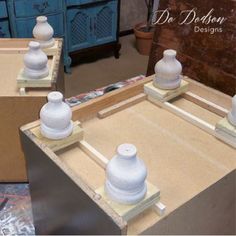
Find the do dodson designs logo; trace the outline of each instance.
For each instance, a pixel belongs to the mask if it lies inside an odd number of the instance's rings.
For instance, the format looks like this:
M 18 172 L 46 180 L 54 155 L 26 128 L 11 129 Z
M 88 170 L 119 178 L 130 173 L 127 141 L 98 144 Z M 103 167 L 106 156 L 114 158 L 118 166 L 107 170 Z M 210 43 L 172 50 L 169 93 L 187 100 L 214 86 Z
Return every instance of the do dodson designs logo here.
M 169 9 L 155 11 L 153 18 L 152 24 L 155 25 L 162 25 L 168 23 L 176 22 L 180 25 L 189 25 L 194 24 L 194 32 L 199 33 L 209 33 L 211 34 L 224 32 L 223 31 L 222 27 L 223 23 L 228 19 L 225 17 L 218 17 L 214 16 L 214 8 L 210 9 L 208 13 L 200 16 L 198 12 L 197 13 L 197 8 L 192 8 L 194 9 L 181 11 L 178 17 L 174 18 L 171 14 L 169 10 Z

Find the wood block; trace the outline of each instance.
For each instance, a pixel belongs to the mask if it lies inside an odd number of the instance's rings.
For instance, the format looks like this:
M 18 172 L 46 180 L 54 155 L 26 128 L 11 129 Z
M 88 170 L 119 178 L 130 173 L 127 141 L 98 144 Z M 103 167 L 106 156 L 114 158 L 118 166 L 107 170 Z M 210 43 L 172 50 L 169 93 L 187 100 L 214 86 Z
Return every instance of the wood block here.
M 180 87 L 176 89 L 172 90 L 165 90 L 154 87 L 153 82 L 153 81 L 150 82 L 144 85 L 144 92 L 148 95 L 161 101 L 162 102 L 168 101 L 188 91 L 188 82 L 182 79 L 181 82 Z
M 83 130 L 80 126 L 80 122 L 79 121 L 75 121 L 77 122 L 74 122 L 74 126 L 72 134 L 66 138 L 59 140 L 52 140 L 47 138 L 43 136 L 42 135 L 40 131 L 40 125 L 39 125 L 35 127 L 30 130 L 40 141 L 54 151 L 57 151 L 68 146 L 77 142 L 78 142 L 83 139 Z
M 55 55 L 58 53 L 59 41 L 57 40 L 55 40 L 55 43 L 52 47 L 48 48 L 42 48 L 42 49 L 48 56 Z
M 215 132 L 216 132 L 215 136 L 221 140 L 234 147 L 235 149 L 236 147 L 236 127 L 231 124 L 226 117 L 225 117 L 216 124 Z
M 101 119 L 113 114 L 122 110 L 138 103 L 146 99 L 147 95 L 143 93 L 142 93 L 135 96 L 120 102 L 114 105 L 104 109 L 98 112 L 98 117 Z
M 147 192 L 146 196 L 142 201 L 137 204 L 133 205 L 126 205 L 117 203 L 109 199 L 104 190 L 104 186 L 103 186 L 96 190 L 96 194 L 97 193 L 102 196 L 102 197 L 110 206 L 113 210 L 125 220 L 128 221 L 130 220 L 147 209 L 153 206 L 159 201 L 160 197 L 160 190 L 152 184 L 148 182 L 147 183 Z
M 49 75 L 47 77 L 40 79 L 30 79 L 24 76 L 23 73 L 23 69 L 22 69 L 19 74 L 17 78 L 17 84 L 18 88 L 28 88 L 26 87 L 33 88 L 50 88 L 52 85 L 52 73 L 49 72 Z
M 40 79 L 30 79 L 24 76 L 23 73 L 23 69 L 21 69 L 18 75 L 17 80 L 17 84 L 18 88 L 48 88 L 52 87 L 53 79 L 53 75 L 55 67 L 56 61 L 56 56 L 53 56 L 52 62 L 49 68 L 49 74 L 47 77 Z

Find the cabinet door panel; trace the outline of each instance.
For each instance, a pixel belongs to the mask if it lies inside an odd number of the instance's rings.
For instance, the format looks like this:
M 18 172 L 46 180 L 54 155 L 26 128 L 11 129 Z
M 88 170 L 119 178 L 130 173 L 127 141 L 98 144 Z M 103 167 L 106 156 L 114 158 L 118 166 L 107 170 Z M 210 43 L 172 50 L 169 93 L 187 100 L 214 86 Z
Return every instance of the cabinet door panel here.
M 7 20 L 0 20 L 0 38 L 9 38 L 10 36 L 9 25 Z
M 25 18 L 22 19 L 18 18 L 20 19 L 16 19 L 16 25 L 17 37 L 24 38 L 31 38 L 33 37 L 32 32 L 34 27 L 36 23 L 36 19 L 34 18 L 29 18 L 25 19 Z M 47 16 L 49 24 L 52 25 L 52 26 L 54 30 L 54 37 L 62 37 L 64 34 L 64 26 L 63 13 L 58 13 L 60 14 L 49 15 Z
M 74 9 L 69 9 L 67 12 L 67 24 L 69 47 L 69 51 L 72 51 L 84 48 L 91 46 L 92 42 L 92 30 L 93 24 L 92 20 L 93 20 L 91 16 L 92 14 L 89 10 L 85 9 L 73 8 Z
M 0 0 L 0 18 L 4 18 L 8 16 L 7 12 L 6 5 L 5 1 L 2 1 Z
M 117 27 L 117 1 L 110 1 L 112 2 L 107 2 L 105 5 L 96 7 L 95 10 L 94 28 L 95 44 L 97 45 L 114 41 L 116 41 Z

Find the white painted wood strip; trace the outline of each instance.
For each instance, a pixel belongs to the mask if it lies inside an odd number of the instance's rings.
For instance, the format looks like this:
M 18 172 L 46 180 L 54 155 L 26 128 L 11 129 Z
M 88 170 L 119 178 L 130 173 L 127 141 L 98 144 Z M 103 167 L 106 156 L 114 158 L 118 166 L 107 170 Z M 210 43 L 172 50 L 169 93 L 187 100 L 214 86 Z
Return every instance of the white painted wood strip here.
M 100 166 L 104 169 L 106 169 L 106 165 L 108 164 L 109 160 L 104 156 L 88 143 L 85 141 L 83 140 L 79 142 L 79 145 L 82 150 L 93 160 Z
M 212 135 L 215 135 L 215 126 L 214 126 L 199 118 L 189 113 L 174 105 L 168 102 L 163 102 L 163 103 L 157 100 L 152 98 L 153 97 L 148 96 L 148 100 L 169 111 L 185 120 L 194 125 L 200 128 L 208 133 Z
M 158 203 L 154 204 L 153 209 L 157 211 L 155 212 L 157 212 L 159 216 L 163 216 L 165 214 L 166 206 L 162 203 L 159 201 Z
M 226 109 L 218 105 L 203 98 L 191 92 L 186 92 L 186 93 L 182 95 L 185 99 L 190 101 L 212 112 L 222 117 L 225 117 L 228 113 L 229 111 Z

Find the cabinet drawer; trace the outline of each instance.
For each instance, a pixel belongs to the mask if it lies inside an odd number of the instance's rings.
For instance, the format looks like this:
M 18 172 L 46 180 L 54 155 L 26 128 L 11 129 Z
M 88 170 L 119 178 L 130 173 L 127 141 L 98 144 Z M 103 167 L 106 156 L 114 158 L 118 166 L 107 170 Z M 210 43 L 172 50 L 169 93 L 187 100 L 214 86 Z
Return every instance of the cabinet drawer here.
M 9 25 L 7 20 L 0 20 L 0 38 L 9 38 L 10 36 Z
M 14 5 L 15 13 L 16 17 L 28 17 L 32 16 L 43 15 L 57 12 L 63 9 L 63 5 L 62 0 L 14 0 Z
M 16 18 L 17 37 L 24 38 L 29 38 L 33 37 L 32 32 L 34 27 L 36 23 L 36 19 L 35 18 L 19 19 L 21 18 L 17 19 Z M 64 36 L 64 26 L 63 13 L 58 13 L 60 14 L 47 15 L 48 21 L 51 26 L 52 24 L 52 26 L 54 30 L 54 37 L 60 37 Z
M 83 5 L 88 4 L 100 2 L 106 1 L 110 1 L 108 0 L 67 0 L 66 2 L 67 6 L 68 6 Z
M 6 5 L 5 1 L 2 1 L 0 0 L 0 18 L 4 18 L 8 16 L 7 11 Z

